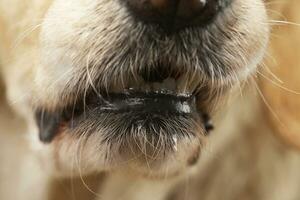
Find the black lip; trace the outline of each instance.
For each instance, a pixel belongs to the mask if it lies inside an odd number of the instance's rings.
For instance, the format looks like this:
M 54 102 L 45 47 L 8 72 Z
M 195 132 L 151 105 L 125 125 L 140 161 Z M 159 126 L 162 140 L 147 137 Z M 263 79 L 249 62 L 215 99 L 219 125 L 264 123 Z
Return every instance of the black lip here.
M 140 92 L 129 92 L 127 93 L 111 93 L 107 95 L 101 100 L 99 102 L 99 97 L 93 96 L 87 103 L 89 107 L 97 107 L 98 111 L 101 112 L 122 113 L 126 112 L 149 113 L 157 113 L 161 114 L 165 113 L 172 114 L 190 114 L 196 111 L 196 97 L 192 95 L 177 95 L 165 93 L 158 93 L 152 92 L 148 93 Z
M 141 92 L 126 92 L 124 93 L 111 93 L 103 95 L 92 94 L 88 95 L 84 105 L 81 102 L 73 106 L 68 106 L 64 109 L 51 112 L 41 109 L 36 110 L 36 119 L 39 131 L 40 140 L 45 143 L 50 143 L 59 132 L 60 127 L 65 125 L 70 128 L 71 124 L 78 118 L 84 119 L 82 116 L 84 112 L 96 112 L 100 115 L 105 113 L 116 114 L 128 113 L 131 116 L 143 116 L 156 115 L 165 118 L 172 116 L 174 117 L 198 115 L 202 120 L 207 135 L 213 127 L 210 121 L 210 117 L 205 113 L 201 113 L 201 111 L 197 110 L 196 103 L 197 99 L 195 95 L 190 95 L 184 94 L 180 95 L 176 95 L 163 92 L 158 93 L 154 92 L 147 93 Z

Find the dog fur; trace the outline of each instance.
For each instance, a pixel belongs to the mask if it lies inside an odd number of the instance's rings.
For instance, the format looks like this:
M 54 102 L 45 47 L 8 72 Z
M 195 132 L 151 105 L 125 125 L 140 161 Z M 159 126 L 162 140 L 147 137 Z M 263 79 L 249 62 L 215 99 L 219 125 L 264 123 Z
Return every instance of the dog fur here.
M 1 127 L 0 138 L 1 149 L 0 156 L 0 199 L 95 199 L 114 200 L 118 199 L 131 200 L 149 199 L 192 200 L 200 199 L 207 200 L 227 199 L 264 200 L 290 200 L 300 198 L 298 187 L 300 183 L 300 175 L 297 170 L 300 165 L 300 155 L 293 147 L 300 147 L 298 113 L 300 100 L 297 91 L 298 67 L 299 40 L 300 30 L 297 25 L 276 23 L 281 20 L 293 22 L 300 22 L 300 16 L 298 12 L 300 5 L 296 0 L 278 2 L 272 1 L 265 2 L 269 12 L 269 18 L 273 20 L 263 26 L 272 26 L 272 34 L 270 47 L 264 64 L 243 90 L 241 95 L 231 94 L 228 105 L 218 111 L 215 116 L 216 128 L 211 136 L 202 153 L 199 163 L 187 173 L 180 176 L 155 180 L 129 174 L 99 172 L 90 174 L 84 173 L 79 176 L 78 172 L 68 171 L 72 174 L 66 175 L 64 169 L 58 176 L 52 172 L 53 164 L 51 148 L 47 149 L 38 140 L 36 127 L 31 107 L 32 95 L 37 103 L 51 109 L 59 102 L 58 98 L 62 96 L 62 92 L 46 91 L 47 82 L 52 82 L 44 77 L 35 78 L 39 52 L 38 47 L 41 22 L 52 1 L 37 1 L 1 0 L 0 5 L 0 60 L 2 84 L 1 88 L 0 127 Z M 61 19 L 50 18 L 43 34 L 49 34 L 61 39 L 62 35 L 51 34 L 46 31 L 54 30 L 53 23 L 57 25 Z M 56 71 L 42 72 L 40 76 L 51 76 L 51 73 L 61 73 Z M 63 154 L 63 161 L 68 159 L 67 154 Z M 54 90 L 60 90 L 59 86 L 54 86 Z M 252 17 L 260 17 L 259 12 Z M 275 75 L 282 79 L 283 83 L 278 80 Z M 37 84 L 31 81 L 36 80 Z

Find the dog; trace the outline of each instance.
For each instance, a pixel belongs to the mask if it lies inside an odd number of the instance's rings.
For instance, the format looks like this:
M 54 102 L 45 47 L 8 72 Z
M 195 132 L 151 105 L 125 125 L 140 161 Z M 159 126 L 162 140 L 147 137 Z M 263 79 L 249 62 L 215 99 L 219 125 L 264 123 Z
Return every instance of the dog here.
M 298 11 L 300 4 L 295 1 L 275 3 L 271 1 L 253 0 L 209 0 L 205 1 L 137 0 L 67 0 L 15 1 L 1 0 L 0 5 L 0 58 L 2 90 L 1 125 L 1 165 L 0 199 L 79 199 L 130 200 L 151 199 L 164 200 L 265 199 L 298 199 L 300 195 L 298 191 L 300 156 L 292 147 L 300 147 L 297 133 L 299 126 L 297 119 L 299 105 L 297 89 L 297 49 L 299 30 L 292 24 L 277 28 L 276 23 L 285 15 L 289 21 L 300 21 Z M 273 35 L 282 35 L 283 39 L 272 38 L 268 48 L 271 27 Z M 215 124 L 213 129 L 211 117 Z M 282 83 L 277 76 L 283 79 Z

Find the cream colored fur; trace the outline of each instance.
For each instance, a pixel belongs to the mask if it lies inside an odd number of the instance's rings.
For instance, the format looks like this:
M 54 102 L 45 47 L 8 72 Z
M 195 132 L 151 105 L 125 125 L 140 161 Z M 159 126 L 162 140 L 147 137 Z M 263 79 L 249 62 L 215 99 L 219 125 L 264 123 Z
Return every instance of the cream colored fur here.
M 39 33 L 39 25 L 50 3 L 46 1 L 32 0 L 23 1 L 15 0 L 1 0 L 0 5 L 0 59 L 1 73 L 4 84 L 1 88 L 0 119 L 0 199 L 11 200 L 64 200 L 68 199 L 127 200 L 221 200 L 291 200 L 300 199 L 299 187 L 300 183 L 300 156 L 298 152 L 287 147 L 274 135 L 274 131 L 266 116 L 267 108 L 266 104 L 253 84 L 245 88 L 241 95 L 232 95 L 228 104 L 216 118 L 216 128 L 209 140 L 198 165 L 189 172 L 178 177 L 164 180 L 148 180 L 130 175 L 103 173 L 87 176 L 71 178 L 54 177 L 47 168 L 51 168 L 53 163 L 46 159 L 47 155 L 37 138 L 37 131 L 33 121 L 30 104 L 33 75 L 35 68 L 28 60 L 35 61 L 38 54 L 35 44 Z

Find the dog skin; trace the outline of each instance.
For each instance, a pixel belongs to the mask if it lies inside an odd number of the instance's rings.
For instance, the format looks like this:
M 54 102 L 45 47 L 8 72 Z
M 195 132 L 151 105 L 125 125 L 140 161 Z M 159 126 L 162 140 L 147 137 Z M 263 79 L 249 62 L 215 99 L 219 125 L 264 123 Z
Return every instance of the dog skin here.
M 271 99 L 275 96 L 281 96 L 265 81 L 252 81 L 256 71 L 261 72 L 258 66 L 265 52 L 269 36 L 269 28 L 265 4 L 273 6 L 272 10 L 297 13 L 289 8 L 297 8 L 298 2 L 275 4 L 255 0 L 234 0 L 208 25 L 203 28 L 189 28 L 167 36 L 161 34 L 154 26 L 136 20 L 119 0 L 79 1 L 71 0 L 15 1 L 1 0 L 0 5 L 0 69 L 5 91 L 0 121 L 2 128 L 1 141 L 7 141 L 0 158 L 5 163 L 1 172 L 0 199 L 131 199 L 203 199 L 207 200 L 222 199 L 296 199 L 300 197 L 297 190 L 300 178 L 297 172 L 300 161 L 300 157 L 277 138 L 274 133 L 297 146 L 297 141 L 293 141 L 294 130 L 283 131 L 276 118 L 266 107 L 278 108 L 280 103 Z M 216 128 L 208 138 L 202 119 L 194 113 L 188 117 L 158 115 L 149 122 L 139 116 L 133 118 L 132 113 L 100 113 L 101 109 L 94 105 L 95 97 L 103 96 L 107 93 L 120 93 L 132 90 L 141 92 L 148 90 L 155 92 L 167 84 L 172 85 L 176 84 L 173 92 L 180 94 L 198 93 L 195 98 L 198 113 L 213 115 Z M 162 83 L 149 83 L 141 78 L 141 72 L 151 69 L 157 62 L 168 69 L 158 69 L 167 72 L 168 81 Z M 277 52 L 276 41 L 271 40 L 271 52 L 280 60 L 282 54 Z M 232 98 L 244 83 L 248 83 L 241 97 Z M 56 127 L 55 134 L 44 134 L 50 122 L 50 128 Z M 266 96 L 262 100 L 255 90 L 259 87 Z M 158 132 L 159 136 L 147 137 L 153 132 Z M 291 15 L 289 20 L 297 20 L 297 16 Z M 267 65 L 274 65 L 272 61 L 266 60 Z M 230 104 L 225 107 L 228 96 Z M 71 115 L 66 111 L 71 107 Z M 13 159 L 8 156 L 17 155 Z M 16 176 L 13 171 L 19 171 Z M 279 76 L 284 72 L 278 71 Z M 190 102 L 183 96 L 184 101 Z

